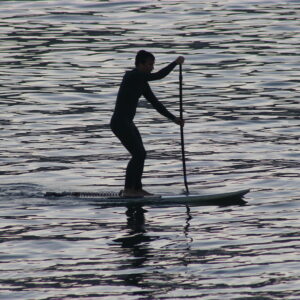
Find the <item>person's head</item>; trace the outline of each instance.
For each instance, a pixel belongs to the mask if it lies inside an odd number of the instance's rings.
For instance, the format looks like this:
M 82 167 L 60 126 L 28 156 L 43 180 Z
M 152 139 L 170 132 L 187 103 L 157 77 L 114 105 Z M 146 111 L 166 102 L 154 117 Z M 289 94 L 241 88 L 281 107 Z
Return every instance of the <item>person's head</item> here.
M 140 50 L 137 54 L 135 60 L 135 65 L 137 69 L 143 72 L 149 73 L 153 70 L 155 61 L 155 58 L 153 54 L 144 50 Z

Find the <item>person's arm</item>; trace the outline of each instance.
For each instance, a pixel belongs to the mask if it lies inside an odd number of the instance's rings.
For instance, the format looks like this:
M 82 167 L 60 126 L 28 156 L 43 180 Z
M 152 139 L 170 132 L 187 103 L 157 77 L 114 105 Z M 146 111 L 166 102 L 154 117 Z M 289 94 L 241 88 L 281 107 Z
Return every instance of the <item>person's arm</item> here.
M 174 122 L 179 118 L 177 118 L 165 108 L 165 106 L 160 102 L 159 101 L 153 93 L 148 83 L 146 83 L 146 88 L 143 94 L 143 95 L 152 105 L 159 113 L 169 119 Z
M 177 61 L 174 61 L 162 69 L 157 72 L 153 73 L 145 73 L 146 81 L 150 81 L 157 80 L 161 79 L 167 76 L 175 67 L 178 64 Z
M 154 73 L 144 74 L 145 76 L 145 80 L 148 81 L 158 80 L 163 78 L 167 76 L 175 67 L 175 66 L 179 64 L 183 64 L 184 62 L 184 57 L 182 56 L 178 56 L 176 60 L 171 63 L 159 71 Z

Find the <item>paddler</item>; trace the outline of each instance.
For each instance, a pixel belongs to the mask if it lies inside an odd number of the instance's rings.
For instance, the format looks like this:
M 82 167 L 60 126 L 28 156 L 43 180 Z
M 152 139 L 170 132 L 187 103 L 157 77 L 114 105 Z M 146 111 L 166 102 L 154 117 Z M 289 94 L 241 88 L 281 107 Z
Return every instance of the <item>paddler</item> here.
M 144 190 L 142 184 L 142 177 L 146 152 L 139 131 L 133 121 L 137 107 L 139 98 L 143 95 L 159 113 L 178 125 L 184 126 L 184 120 L 175 116 L 167 110 L 163 104 L 159 101 L 153 93 L 149 85 L 148 81 L 158 80 L 165 77 L 179 64 L 183 64 L 185 58 L 180 56 L 174 61 L 159 71 L 154 73 L 150 73 L 154 70 L 155 58 L 153 54 L 144 50 L 140 50 L 135 57 L 135 68 L 126 72 L 121 83 L 117 96 L 114 112 L 112 116 L 110 125 L 113 132 L 118 138 L 131 155 L 131 158 L 126 169 L 125 186 L 122 195 L 125 197 L 136 197 L 151 196 L 152 194 Z

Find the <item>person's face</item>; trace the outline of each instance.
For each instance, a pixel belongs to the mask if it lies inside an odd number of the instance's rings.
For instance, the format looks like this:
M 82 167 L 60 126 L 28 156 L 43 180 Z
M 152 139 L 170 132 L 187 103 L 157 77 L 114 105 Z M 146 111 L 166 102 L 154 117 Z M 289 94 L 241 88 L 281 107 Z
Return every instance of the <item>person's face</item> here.
M 145 63 L 142 64 L 142 63 L 138 66 L 140 66 L 140 70 L 146 73 L 151 73 L 154 68 L 155 60 L 149 59 L 147 59 Z

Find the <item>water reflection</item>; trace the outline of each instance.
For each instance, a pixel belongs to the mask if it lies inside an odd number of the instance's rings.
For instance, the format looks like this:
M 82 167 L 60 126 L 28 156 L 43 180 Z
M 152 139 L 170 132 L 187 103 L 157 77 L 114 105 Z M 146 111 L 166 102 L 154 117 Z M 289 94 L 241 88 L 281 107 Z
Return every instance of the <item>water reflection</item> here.
M 146 231 L 145 228 L 145 216 L 144 214 L 146 211 L 143 207 L 138 205 L 133 205 L 135 206 L 128 206 L 127 209 L 126 213 L 127 219 L 127 227 L 125 227 L 129 230 L 129 234 L 125 237 L 116 239 L 115 241 L 120 242 L 124 248 L 130 248 L 141 243 L 149 241 L 150 239 L 145 236 Z
M 128 206 L 126 211 L 127 221 L 127 228 L 129 232 L 123 237 L 115 239 L 114 241 L 119 244 L 127 252 L 130 257 L 130 259 L 126 265 L 121 267 L 121 270 L 124 271 L 124 267 L 129 272 L 119 276 L 123 280 L 129 285 L 138 285 L 144 278 L 144 273 L 143 269 L 145 264 L 149 258 L 149 243 L 152 239 L 147 234 L 145 227 L 145 215 L 146 210 L 141 206 L 135 205 L 133 206 Z M 136 268 L 141 270 L 136 273 L 128 270 L 135 270 Z

